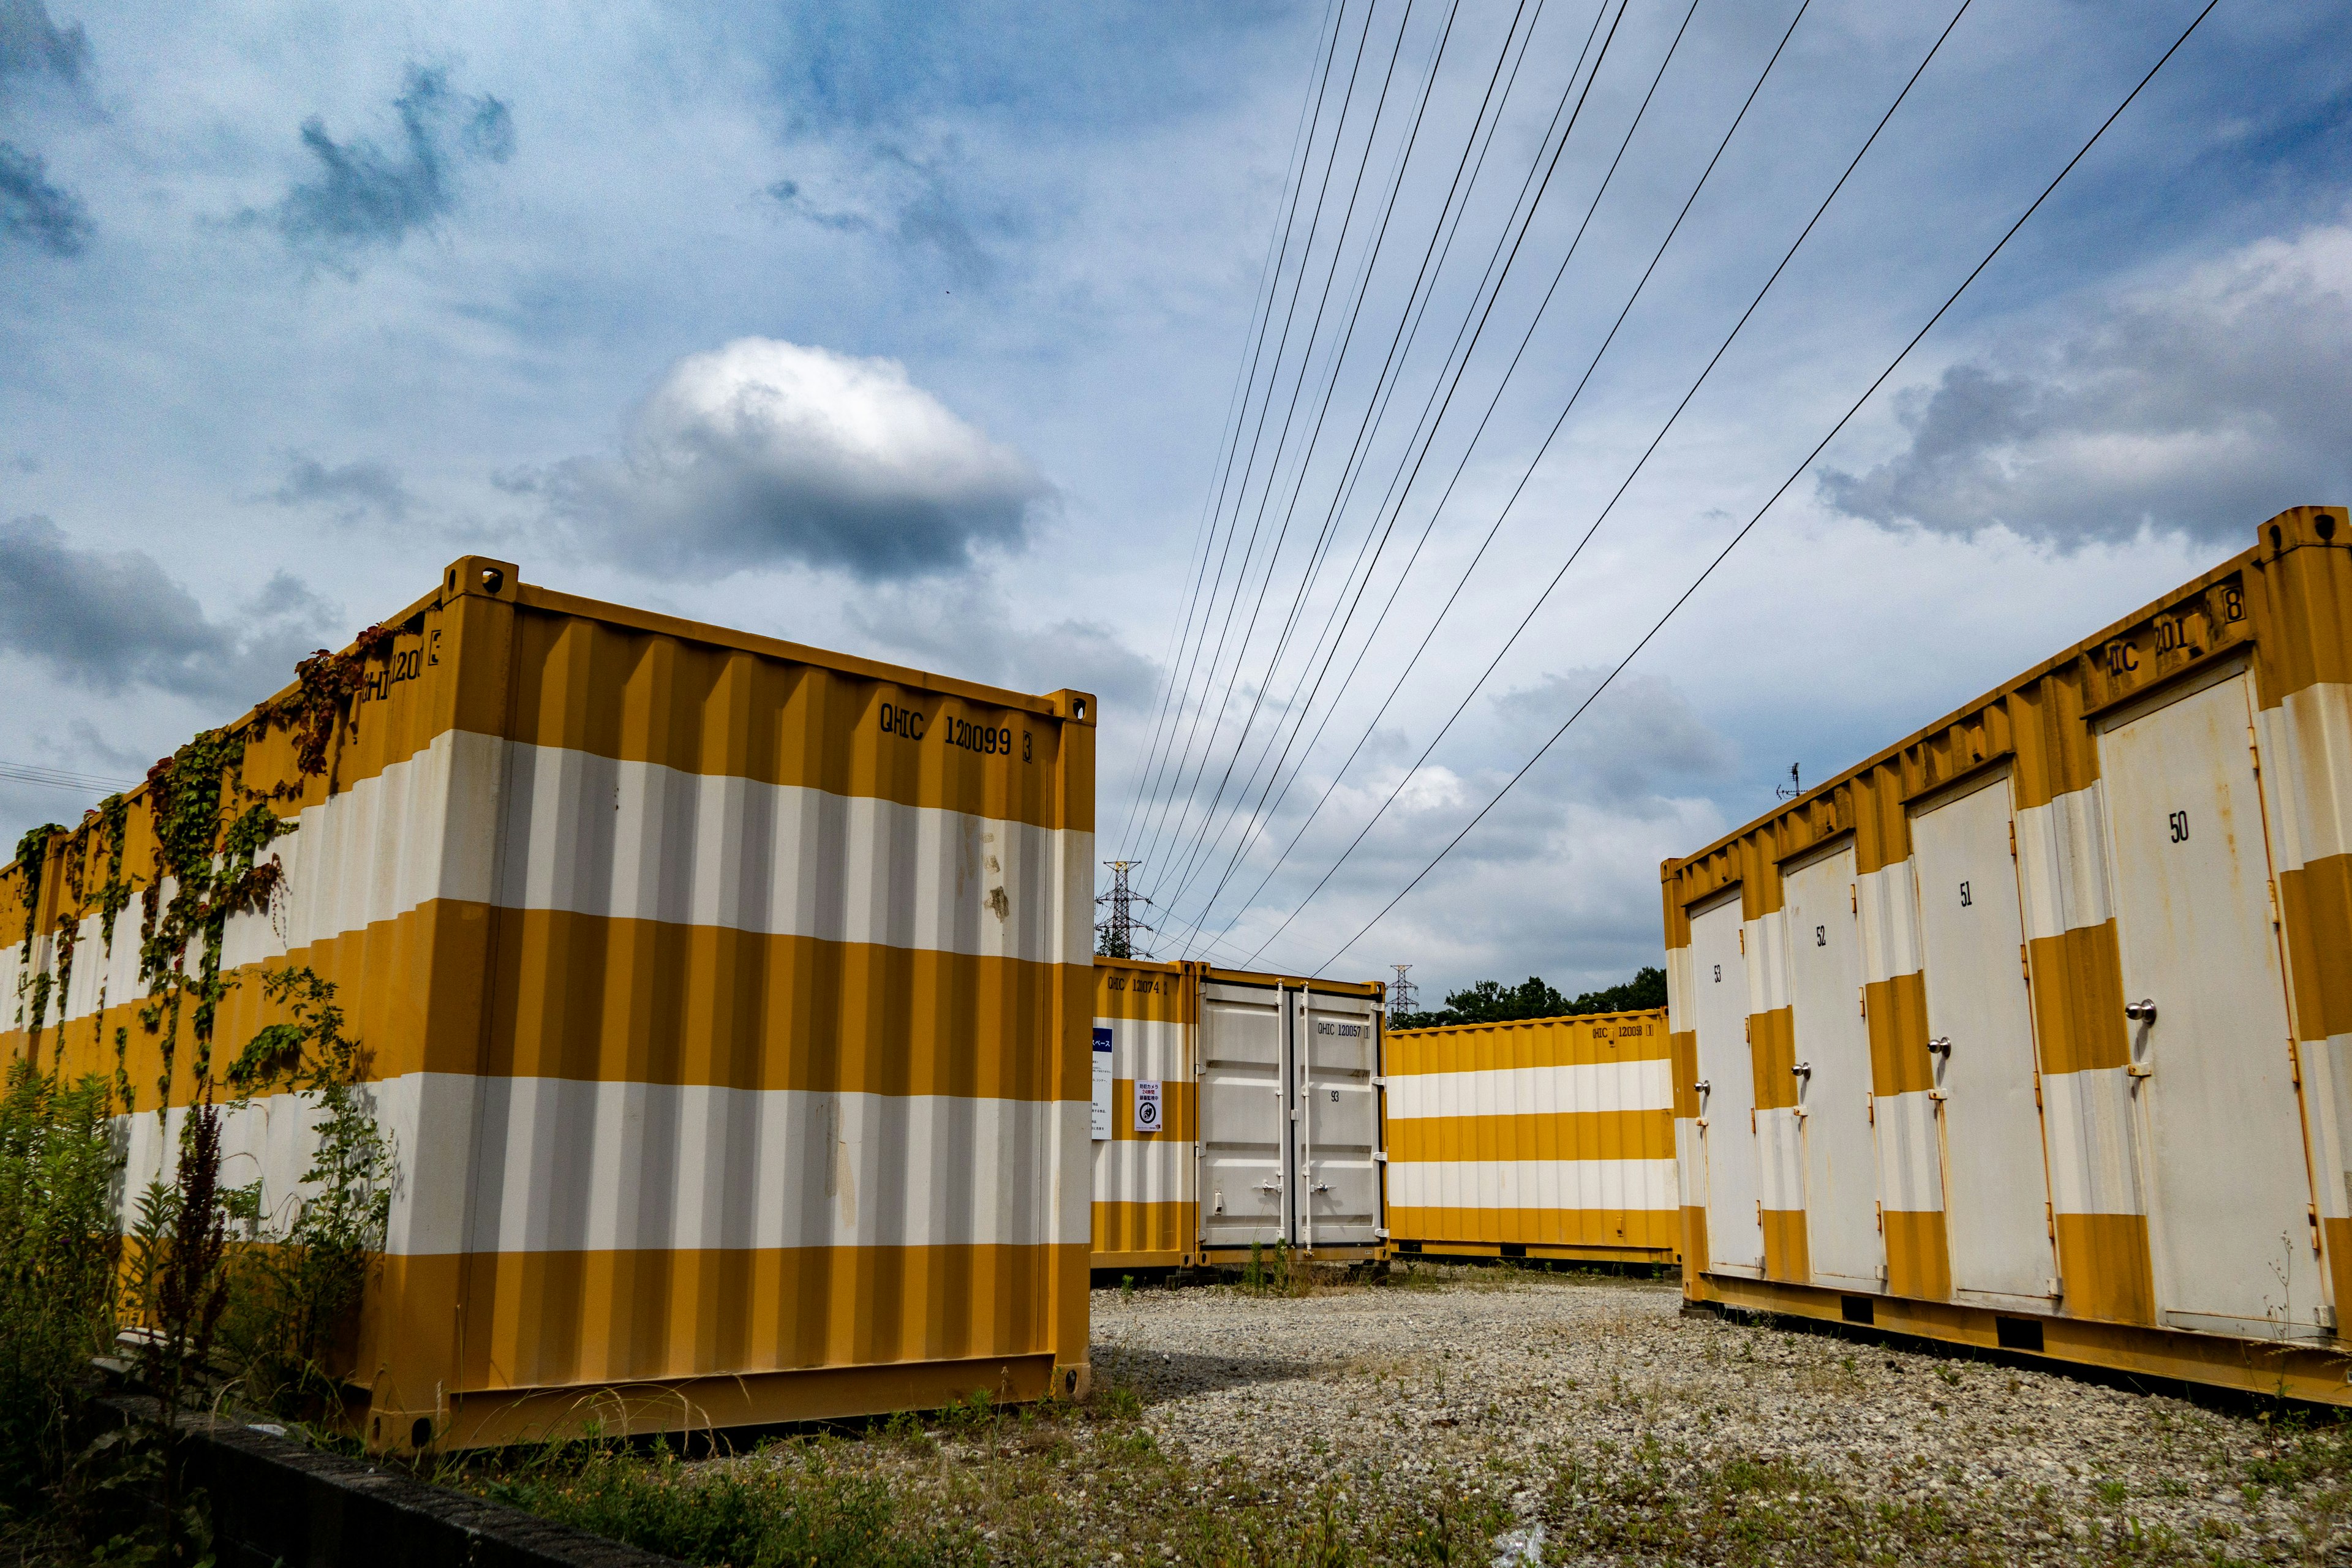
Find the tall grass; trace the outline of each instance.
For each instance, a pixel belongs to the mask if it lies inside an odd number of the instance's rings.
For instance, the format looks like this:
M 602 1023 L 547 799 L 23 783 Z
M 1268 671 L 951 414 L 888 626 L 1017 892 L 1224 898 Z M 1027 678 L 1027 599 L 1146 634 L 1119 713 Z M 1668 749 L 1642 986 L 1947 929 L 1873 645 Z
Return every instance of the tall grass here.
M 69 1085 L 21 1059 L 8 1065 L 0 1096 L 0 1510 L 28 1512 L 60 1479 L 69 1458 L 69 1427 L 79 1376 L 113 1338 L 115 1274 L 121 1246 L 110 1194 L 121 1162 L 110 1130 L 108 1086 L 95 1076 Z

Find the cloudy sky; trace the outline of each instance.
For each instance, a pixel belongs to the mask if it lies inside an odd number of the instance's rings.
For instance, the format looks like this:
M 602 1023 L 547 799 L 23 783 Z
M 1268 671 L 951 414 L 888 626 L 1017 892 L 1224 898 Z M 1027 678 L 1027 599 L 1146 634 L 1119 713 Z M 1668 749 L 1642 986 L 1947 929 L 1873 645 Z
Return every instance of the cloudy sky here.
M 295 658 L 407 602 L 460 552 L 506 555 L 531 580 L 1027 689 L 1101 695 L 1100 850 L 1141 860 L 1160 950 L 1302 969 L 1364 975 L 1408 961 L 1431 994 L 1486 975 L 1604 984 L 1660 955 L 1656 864 L 1764 811 L 1792 764 L 1822 779 L 2235 551 L 2280 507 L 2352 495 L 2352 33 L 2324 6 L 2226 0 L 1817 461 L 1805 458 L 2195 16 L 2201 3 L 1883 5 L 1851 0 L 1317 0 L 1311 5 L 990 5 L 154 7 L 0 0 L 0 763 L 118 780 L 282 683 Z M 0 777 L 0 831 L 76 816 L 89 795 Z M 1583 703 L 1729 539 L 1793 476 L 1753 532 L 1589 708 Z M 1391 914 L 1358 934 L 1567 720 L 1566 736 Z

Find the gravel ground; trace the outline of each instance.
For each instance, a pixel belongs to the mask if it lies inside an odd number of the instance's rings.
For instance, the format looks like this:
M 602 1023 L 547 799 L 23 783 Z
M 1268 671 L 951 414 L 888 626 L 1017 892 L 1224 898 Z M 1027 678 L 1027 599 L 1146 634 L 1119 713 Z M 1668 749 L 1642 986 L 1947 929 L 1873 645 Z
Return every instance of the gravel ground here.
M 2352 1561 L 2345 1435 L 2292 1412 L 2241 1415 L 2049 1374 L 1682 1313 L 1675 1283 L 1423 1266 L 1404 1280 L 1288 1298 L 1224 1288 L 1097 1291 L 1092 1301 L 1097 1381 L 1141 1395 L 1140 1421 L 1162 1447 L 1194 1463 L 1388 1490 L 1454 1482 L 1507 1499 L 1519 1528 L 1500 1542 L 1505 1559 L 1709 1561 Z

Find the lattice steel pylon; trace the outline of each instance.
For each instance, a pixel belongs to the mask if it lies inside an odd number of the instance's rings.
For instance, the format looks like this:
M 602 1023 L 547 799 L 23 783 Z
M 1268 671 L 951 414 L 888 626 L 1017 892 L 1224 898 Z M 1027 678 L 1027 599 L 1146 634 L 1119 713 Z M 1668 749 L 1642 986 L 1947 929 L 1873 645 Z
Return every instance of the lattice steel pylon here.
M 1129 875 L 1141 862 L 1114 861 L 1104 863 L 1114 871 L 1113 889 L 1097 897 L 1097 904 L 1109 906 L 1109 915 L 1097 925 L 1098 955 L 1122 959 L 1151 956 L 1148 952 L 1139 952 L 1133 943 L 1134 931 L 1150 932 L 1154 929 L 1134 918 L 1133 905 L 1151 906 L 1151 900 L 1130 890 Z
M 1391 964 L 1397 978 L 1389 990 L 1388 1002 L 1390 1014 L 1417 1012 L 1417 988 L 1407 977 L 1412 965 L 1408 963 Z

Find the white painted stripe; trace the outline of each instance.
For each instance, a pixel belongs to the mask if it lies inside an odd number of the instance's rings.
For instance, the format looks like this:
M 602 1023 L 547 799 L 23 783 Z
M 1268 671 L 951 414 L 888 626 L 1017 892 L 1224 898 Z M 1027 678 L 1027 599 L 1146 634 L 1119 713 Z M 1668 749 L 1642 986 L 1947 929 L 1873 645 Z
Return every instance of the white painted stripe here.
M 1391 1164 L 1388 1176 L 1388 1200 L 1391 1207 L 1454 1207 L 1473 1209 L 1671 1210 L 1676 1206 L 1675 1160 L 1637 1160 L 1475 1162 L 1436 1162 Z
M 2019 811 L 2016 817 L 2018 868 L 2026 933 L 2030 939 L 2053 937 L 2067 931 L 2099 926 L 2113 917 L 2103 784 L 2095 780 L 2090 786 L 2054 797 L 2050 803 Z
M 1689 1032 L 1696 1028 L 1690 1013 L 1694 983 L 1692 949 L 1687 945 L 1668 950 L 1666 955 L 1668 1030 L 1670 1034 Z
M 1091 962 L 1091 943 L 1072 950 L 1063 886 L 1067 858 L 1091 837 L 956 812 L 722 776 L 517 742 L 511 752 L 499 902 L 508 906 L 901 948 L 1065 963 Z
M 2318 1173 L 2318 1205 L 2323 1217 L 2352 1218 L 2352 1036 L 2338 1035 L 2318 1042 L 2303 1042 L 2299 1048 L 2307 1081 L 2307 1102 L 2313 1107 L 2314 1155 Z
M 1855 881 L 1865 984 L 1880 983 L 1902 975 L 1919 972 L 1922 966 L 1916 879 L 1912 863 L 1908 858 L 1857 877 Z
M 1185 1201 L 1190 1195 L 1190 1178 L 1195 1164 L 1192 1142 L 1161 1137 L 1103 1141 L 1092 1144 L 1093 1200 L 1098 1202 L 1160 1203 Z
M 1705 1148 L 1699 1127 L 1695 1118 L 1677 1118 L 1674 1122 L 1677 1190 L 1681 1205 L 1687 1208 L 1704 1205 L 1703 1162 Z
M 269 963 L 298 948 L 380 924 L 436 898 L 1055 963 L 1091 963 L 1092 835 L 793 786 L 771 785 L 448 731 L 414 756 L 300 813 L 297 828 L 270 845 L 286 875 L 269 910 L 232 916 L 224 932 L 223 964 L 232 968 Z M 121 913 L 110 958 L 95 914 L 82 922 L 63 1017 L 90 1016 L 102 992 L 110 1005 L 139 1000 L 139 901 Z M 17 948 L 0 960 L 0 984 L 16 993 Z
M 2265 793 L 2272 806 L 2273 847 L 2279 870 L 2299 869 L 2315 860 L 2352 852 L 2352 688 L 2343 683 L 2321 682 L 2287 696 L 2280 706 L 2259 713 L 2264 763 Z
M 2042 1079 L 2053 1205 L 2056 1213 L 2138 1215 L 2146 1212 L 2134 1160 L 2134 1112 L 2132 1081 L 2124 1068 L 2120 1068 L 2045 1075 Z
M 1186 1048 L 1187 1030 L 1184 1025 L 1171 1021 L 1096 1017 L 1092 1027 L 1112 1031 L 1114 1077 L 1120 1079 L 1156 1079 L 1164 1083 L 1192 1080 L 1192 1065 Z
M 1790 1006 L 1789 964 L 1785 910 L 1778 910 L 1743 924 L 1749 998 L 1748 1011 L 1751 1016 Z
M 1881 1201 L 1885 1210 L 1906 1212 L 1939 1212 L 1945 1207 L 1941 1183 L 1940 1140 L 1934 1103 L 1926 1090 L 1876 1098 L 1874 1114 Z
M 1388 1080 L 1387 1114 L 1391 1121 L 1445 1116 L 1484 1116 L 1587 1112 L 1671 1110 L 1673 1104 L 1672 1063 L 1654 1058 L 1562 1066 L 1391 1075 Z
M 1077 1244 L 1090 1238 L 1090 1194 L 1084 1182 L 1063 1184 L 1064 1152 L 1085 1147 L 1087 1103 L 862 1094 L 413 1074 L 375 1086 L 377 1114 L 394 1138 L 405 1179 L 395 1193 L 388 1251 L 407 1257 L 452 1253 Z M 300 1098 L 280 1095 L 226 1111 L 224 1179 L 238 1185 L 258 1175 L 273 1212 L 293 1199 L 313 1147 L 316 1111 Z M 176 1110 L 166 1126 L 152 1113 L 121 1119 L 130 1148 L 125 1191 L 134 1197 L 158 1172 L 187 1113 Z M 481 1113 L 471 1212 L 462 1199 L 474 1109 Z
M 1759 1109 L 1757 1115 L 1760 1184 L 1759 1195 L 1765 1210 L 1779 1212 L 1799 1210 L 1805 1206 L 1802 1136 L 1800 1119 L 1793 1108 Z

